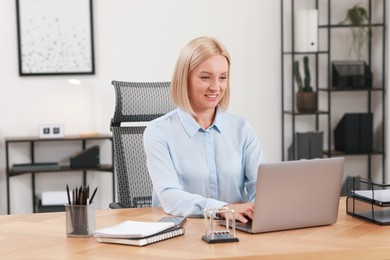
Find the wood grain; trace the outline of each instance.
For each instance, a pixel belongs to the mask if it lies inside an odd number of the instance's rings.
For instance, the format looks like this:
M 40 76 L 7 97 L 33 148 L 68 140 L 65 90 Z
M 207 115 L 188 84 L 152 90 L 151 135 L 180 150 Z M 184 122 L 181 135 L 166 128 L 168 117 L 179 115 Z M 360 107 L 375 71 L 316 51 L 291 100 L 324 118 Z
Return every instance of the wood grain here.
M 46 213 L 19 215 L 0 215 L 0 259 L 80 259 L 130 259 L 263 259 L 348 259 L 352 258 L 363 259 L 383 259 L 390 258 L 390 226 L 381 226 L 356 219 L 346 214 L 345 207 L 345 198 L 341 198 L 338 220 L 334 225 L 252 235 L 237 231 L 237 235 L 240 240 L 238 243 L 208 244 L 201 240 L 204 230 L 203 219 L 188 219 L 185 225 L 185 235 L 143 247 L 97 243 L 94 238 L 67 238 L 65 228 L 65 213 Z M 144 208 L 138 209 L 97 210 L 97 228 L 113 225 L 124 220 L 155 221 L 166 215 L 161 208 Z

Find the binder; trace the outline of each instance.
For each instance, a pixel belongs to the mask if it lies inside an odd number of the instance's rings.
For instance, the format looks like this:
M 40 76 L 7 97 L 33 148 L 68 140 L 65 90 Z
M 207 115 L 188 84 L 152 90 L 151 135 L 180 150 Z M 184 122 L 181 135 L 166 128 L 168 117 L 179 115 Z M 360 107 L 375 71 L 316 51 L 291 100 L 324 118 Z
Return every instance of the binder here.
M 342 118 L 334 130 L 335 150 L 342 151 L 348 153 L 354 154 L 363 153 L 368 153 L 372 152 L 373 146 L 373 113 L 346 113 Z

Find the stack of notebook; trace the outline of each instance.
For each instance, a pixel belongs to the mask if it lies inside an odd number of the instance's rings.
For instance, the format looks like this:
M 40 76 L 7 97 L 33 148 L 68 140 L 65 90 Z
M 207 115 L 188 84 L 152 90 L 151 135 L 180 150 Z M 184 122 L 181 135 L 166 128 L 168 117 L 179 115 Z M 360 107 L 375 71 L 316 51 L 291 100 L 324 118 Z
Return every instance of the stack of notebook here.
M 95 235 L 97 242 L 120 244 L 139 246 L 142 246 L 171 238 L 185 234 L 184 233 L 184 228 L 176 225 L 172 222 L 144 222 L 127 220 L 118 224 L 97 230 L 96 229 Z

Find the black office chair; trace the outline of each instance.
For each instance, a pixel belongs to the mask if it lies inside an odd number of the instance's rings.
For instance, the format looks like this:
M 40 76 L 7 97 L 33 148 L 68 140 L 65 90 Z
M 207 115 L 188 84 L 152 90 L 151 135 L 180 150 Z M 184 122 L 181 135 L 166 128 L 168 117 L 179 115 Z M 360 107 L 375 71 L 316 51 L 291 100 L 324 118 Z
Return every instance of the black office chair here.
M 171 100 L 170 91 L 170 82 L 129 82 L 111 81 L 115 89 L 116 103 L 114 115 L 111 121 L 111 130 L 113 135 L 114 155 L 114 168 L 117 179 L 117 188 L 118 202 L 111 202 L 109 208 L 125 208 L 148 207 L 151 205 L 152 188 L 152 183 L 147 170 L 146 161 L 146 156 L 143 147 L 143 133 L 146 127 L 145 123 L 165 114 L 175 108 Z

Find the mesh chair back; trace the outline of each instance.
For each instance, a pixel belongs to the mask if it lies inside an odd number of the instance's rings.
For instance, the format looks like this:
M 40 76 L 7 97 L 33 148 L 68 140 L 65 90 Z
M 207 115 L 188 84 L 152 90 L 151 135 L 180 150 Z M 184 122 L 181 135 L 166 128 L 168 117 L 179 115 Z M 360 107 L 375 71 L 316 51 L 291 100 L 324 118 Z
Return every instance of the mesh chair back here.
M 148 83 L 134 82 L 126 82 L 114 81 L 111 83 L 115 86 L 116 100 L 116 105 L 113 119 L 112 120 L 112 124 L 117 125 L 123 122 L 148 122 L 174 109 L 174 107 L 170 95 L 170 82 L 152 82 Z
M 114 152 L 114 167 L 117 178 L 117 187 L 118 203 L 124 207 L 146 207 L 151 205 L 152 185 L 148 172 L 146 164 L 146 156 L 143 147 L 143 133 L 146 126 L 121 126 L 121 123 L 130 122 L 147 122 L 165 114 L 175 108 L 171 100 L 170 93 L 170 82 L 154 82 L 150 83 L 113 81 L 112 83 L 115 89 L 116 101 L 114 116 L 111 122 L 111 129 L 113 136 Z

